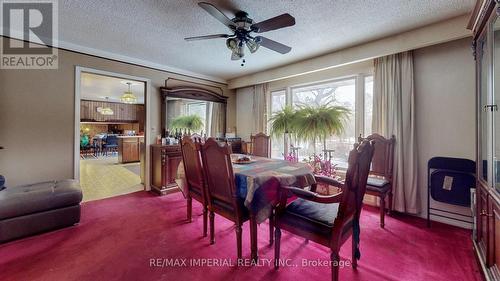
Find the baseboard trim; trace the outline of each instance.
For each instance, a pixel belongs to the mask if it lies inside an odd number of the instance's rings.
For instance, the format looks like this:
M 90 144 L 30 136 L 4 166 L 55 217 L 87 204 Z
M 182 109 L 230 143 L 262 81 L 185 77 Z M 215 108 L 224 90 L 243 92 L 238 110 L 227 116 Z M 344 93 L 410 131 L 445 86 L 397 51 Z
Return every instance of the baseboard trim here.
M 486 268 L 486 263 L 482 256 L 478 245 L 474 238 L 472 238 L 474 251 L 476 259 L 478 262 L 481 268 L 481 275 L 485 281 L 492 281 L 494 280 L 490 274 L 490 273 L 487 267 Z

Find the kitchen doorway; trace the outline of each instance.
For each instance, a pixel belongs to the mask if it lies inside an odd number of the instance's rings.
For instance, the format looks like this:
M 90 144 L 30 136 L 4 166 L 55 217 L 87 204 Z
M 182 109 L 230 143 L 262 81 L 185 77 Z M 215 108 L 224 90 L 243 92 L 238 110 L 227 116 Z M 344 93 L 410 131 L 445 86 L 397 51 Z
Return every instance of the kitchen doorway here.
M 98 200 L 148 189 L 149 183 L 148 175 L 149 165 L 149 144 L 147 132 L 150 125 L 147 108 L 148 102 L 150 83 L 149 79 L 87 68 L 77 67 L 75 73 L 75 148 L 74 177 L 79 180 L 82 187 L 84 201 Z

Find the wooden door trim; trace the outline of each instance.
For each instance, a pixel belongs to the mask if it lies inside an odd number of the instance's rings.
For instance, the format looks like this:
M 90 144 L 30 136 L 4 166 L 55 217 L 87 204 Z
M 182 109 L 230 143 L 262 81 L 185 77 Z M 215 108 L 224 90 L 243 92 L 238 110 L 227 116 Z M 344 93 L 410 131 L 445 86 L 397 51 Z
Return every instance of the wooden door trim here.
M 151 104 L 152 84 L 151 79 L 103 70 L 85 67 L 77 65 L 75 68 L 75 100 L 74 104 L 75 106 L 74 110 L 75 114 L 74 119 L 74 163 L 73 178 L 79 180 L 80 176 L 80 147 L 79 143 L 80 135 L 80 110 L 81 88 L 81 73 L 89 73 L 123 79 L 132 80 L 145 83 L 145 89 L 144 93 L 145 97 L 145 117 L 144 140 L 146 149 L 145 153 L 144 170 L 144 190 L 151 190 L 150 181 L 151 168 L 150 149 L 151 141 L 150 133 L 152 128 L 151 117 Z

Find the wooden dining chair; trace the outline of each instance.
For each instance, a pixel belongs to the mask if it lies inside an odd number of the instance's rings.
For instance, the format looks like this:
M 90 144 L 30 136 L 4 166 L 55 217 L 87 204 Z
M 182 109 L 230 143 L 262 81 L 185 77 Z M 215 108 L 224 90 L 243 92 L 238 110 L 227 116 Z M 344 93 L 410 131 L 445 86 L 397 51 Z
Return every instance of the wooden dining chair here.
M 380 225 L 383 229 L 385 225 L 386 201 L 386 197 L 388 202 L 388 212 L 392 211 L 393 203 L 393 160 L 395 140 L 394 135 L 389 139 L 375 133 L 364 138 L 360 137 L 359 136 L 358 141 L 367 140 L 373 142 L 375 149 L 370 172 L 367 183 L 367 194 L 379 197 L 380 205 Z
M 190 223 L 192 220 L 192 199 L 194 199 L 202 204 L 203 208 L 203 236 L 207 237 L 207 225 L 208 207 L 206 193 L 206 181 L 205 181 L 200 153 L 201 139 L 195 136 L 189 136 L 185 135 L 181 141 L 181 149 L 186 180 L 185 188 L 188 189 L 183 191 L 187 199 L 187 218 Z
M 231 151 L 230 147 L 225 143 L 218 143 L 214 138 L 209 138 L 201 147 L 201 152 L 204 170 L 206 174 L 208 191 L 207 194 L 210 225 L 210 243 L 215 244 L 215 235 L 214 214 L 216 213 L 235 223 L 237 228 L 235 228 L 237 239 L 237 258 L 242 259 L 242 226 L 245 221 L 249 220 L 249 214 L 247 209 L 244 205 L 242 199 L 238 197 L 235 182 L 230 155 Z
M 200 134 L 196 133 L 193 133 L 189 134 L 189 135 L 192 140 L 202 140 L 202 136 Z
M 338 265 L 340 260 L 339 251 L 344 242 L 352 236 L 352 267 L 357 268 L 357 261 L 360 257 L 359 248 L 359 221 L 369 170 L 374 148 L 372 143 L 364 140 L 358 147 L 357 143 L 349 155 L 348 168 L 344 184 L 332 178 L 321 176 L 316 177 L 317 182 L 339 187 L 342 191 L 334 195 L 327 196 L 303 189 L 292 187 L 280 187 L 280 197 L 275 216 L 275 269 L 279 268 L 281 229 L 287 231 L 330 248 L 331 268 L 332 280 L 338 280 Z M 287 205 L 287 198 L 293 194 L 297 199 Z
M 251 135 L 251 145 L 252 155 L 270 158 L 271 148 L 270 136 L 268 136 L 263 133 L 259 133 L 255 135 Z

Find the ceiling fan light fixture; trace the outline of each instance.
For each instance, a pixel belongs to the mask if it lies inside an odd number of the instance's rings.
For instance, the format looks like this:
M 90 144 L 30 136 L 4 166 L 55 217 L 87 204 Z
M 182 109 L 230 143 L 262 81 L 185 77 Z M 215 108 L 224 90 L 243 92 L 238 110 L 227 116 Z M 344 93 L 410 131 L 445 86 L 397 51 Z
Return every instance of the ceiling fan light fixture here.
M 244 50 L 245 46 L 249 49 L 251 53 L 255 53 L 261 46 L 281 54 L 285 54 L 291 51 L 291 47 L 262 36 L 252 36 L 252 33 L 262 33 L 287 27 L 295 25 L 295 18 L 287 13 L 283 14 L 255 23 L 245 11 L 238 11 L 232 19 L 227 16 L 212 4 L 205 2 L 201 2 L 197 4 L 213 17 L 230 29 L 233 34 L 218 34 L 190 37 L 185 38 L 186 41 L 190 41 L 220 38 L 226 38 L 226 46 L 231 52 L 231 60 L 238 60 L 244 58 Z M 245 65 L 243 61 L 242 66 Z
M 231 38 L 226 40 L 226 45 L 229 50 L 231 50 L 232 54 L 231 55 L 231 60 L 238 60 L 244 57 L 244 46 L 245 46 L 242 41 L 237 38 Z
M 236 38 L 230 38 L 226 40 L 226 45 L 228 49 L 232 51 L 236 48 L 237 48 L 238 44 L 238 42 Z
M 258 49 L 259 48 L 259 44 L 252 39 L 248 39 L 250 40 L 247 40 L 246 45 L 247 46 L 251 53 L 255 53 Z
M 236 48 L 232 50 L 232 54 L 231 59 L 234 60 L 238 60 L 244 57 L 244 47 L 242 46 L 240 47 L 236 47 Z

